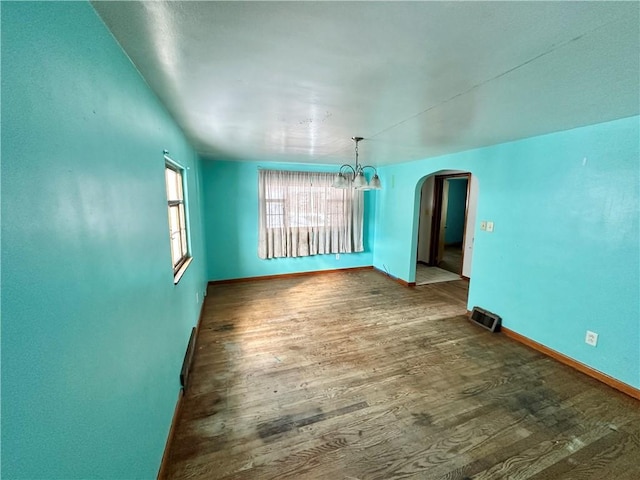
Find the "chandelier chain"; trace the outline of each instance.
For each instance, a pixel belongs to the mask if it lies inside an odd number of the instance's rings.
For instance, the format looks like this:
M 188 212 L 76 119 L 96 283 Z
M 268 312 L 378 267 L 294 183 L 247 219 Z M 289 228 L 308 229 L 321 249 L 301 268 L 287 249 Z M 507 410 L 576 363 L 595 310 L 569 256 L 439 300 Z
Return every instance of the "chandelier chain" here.
M 358 141 L 356 141 L 355 144 L 355 157 L 356 171 L 358 167 Z

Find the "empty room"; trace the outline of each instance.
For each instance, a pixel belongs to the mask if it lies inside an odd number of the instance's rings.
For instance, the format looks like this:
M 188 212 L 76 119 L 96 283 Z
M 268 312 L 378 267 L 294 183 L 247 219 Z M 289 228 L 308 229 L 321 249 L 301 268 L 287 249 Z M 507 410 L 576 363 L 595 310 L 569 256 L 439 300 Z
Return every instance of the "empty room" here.
M 640 477 L 640 4 L 636 2 L 318 2 L 1 1 L 1 23 L 1 477 L 8 479 L 636 479 Z

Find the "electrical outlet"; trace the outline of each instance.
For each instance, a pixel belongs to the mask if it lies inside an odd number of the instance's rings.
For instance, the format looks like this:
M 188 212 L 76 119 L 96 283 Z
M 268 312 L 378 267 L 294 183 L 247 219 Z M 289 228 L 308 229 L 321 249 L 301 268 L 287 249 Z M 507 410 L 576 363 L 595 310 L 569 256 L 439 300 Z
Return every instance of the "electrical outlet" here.
M 594 332 L 586 330 L 585 343 L 588 343 L 587 344 L 595 347 L 597 344 L 598 338 L 598 334 Z
M 481 221 L 480 224 L 480 230 L 485 231 L 486 231 L 487 227 L 487 222 L 485 221 Z
M 336 255 L 336 260 L 339 260 L 340 259 L 340 255 L 338 252 Z
M 494 228 L 494 223 L 492 221 L 488 221 L 487 223 L 486 221 L 486 231 L 489 232 L 493 232 Z

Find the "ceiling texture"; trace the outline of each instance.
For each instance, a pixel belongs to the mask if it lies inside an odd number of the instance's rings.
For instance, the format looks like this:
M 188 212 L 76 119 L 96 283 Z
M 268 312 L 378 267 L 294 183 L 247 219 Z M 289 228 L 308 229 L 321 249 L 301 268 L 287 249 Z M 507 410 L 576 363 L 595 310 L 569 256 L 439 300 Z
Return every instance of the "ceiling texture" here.
M 378 166 L 440 155 L 635 115 L 640 112 L 640 2 L 151 2 L 92 2 L 95 9 L 145 79 L 204 157 L 225 159 L 337 164 L 353 161 L 353 136 L 361 136 L 360 157 L 366 163 Z

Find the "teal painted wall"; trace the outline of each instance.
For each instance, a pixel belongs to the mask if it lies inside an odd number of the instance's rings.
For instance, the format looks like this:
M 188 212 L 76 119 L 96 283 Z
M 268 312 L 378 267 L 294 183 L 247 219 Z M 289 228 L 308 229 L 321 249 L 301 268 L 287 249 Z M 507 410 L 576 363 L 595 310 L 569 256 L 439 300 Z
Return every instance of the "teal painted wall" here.
M 364 253 L 340 254 L 338 261 L 335 255 L 321 255 L 293 258 L 282 258 L 265 260 L 258 258 L 258 169 L 261 164 L 253 162 L 244 162 L 205 160 L 203 164 L 204 206 L 206 219 L 205 230 L 209 280 L 218 280 L 314 271 L 365 266 L 371 266 L 373 261 L 372 248 L 376 195 L 376 191 L 365 191 L 365 210 Z M 307 165 L 280 163 L 269 163 L 267 168 L 285 170 L 336 171 L 336 166 Z
M 201 222 L 199 160 L 172 119 L 150 90 L 88 3 L 68 2 L 2 2 L 1 154 L 2 194 L 2 407 L 2 479 L 155 478 L 179 391 L 179 371 L 191 328 L 197 321 L 206 277 Z M 177 287 L 173 285 L 164 181 L 163 148 L 187 168 L 194 261 Z
M 461 179 L 452 179 L 448 180 L 449 185 L 448 194 L 448 205 L 446 218 L 445 245 L 455 244 L 462 244 L 464 233 L 467 187 L 468 182 L 466 178 Z
M 374 266 L 386 266 L 393 275 L 409 281 L 415 279 L 415 266 L 418 190 L 425 176 L 444 169 L 470 171 L 479 178 L 478 210 L 468 305 L 484 307 L 501 315 L 505 326 L 551 348 L 635 387 L 640 387 L 640 255 L 639 251 L 640 117 L 629 118 L 456 154 L 380 168 L 379 173 L 390 187 L 379 192 L 375 237 Z M 594 348 L 583 343 L 587 328 L 600 334 L 598 346 Z M 494 221 L 494 233 L 479 231 L 481 220 Z

